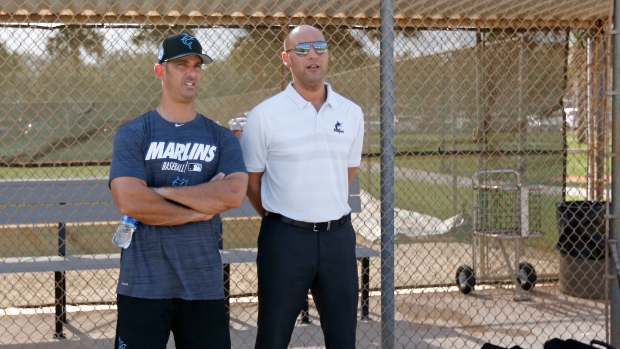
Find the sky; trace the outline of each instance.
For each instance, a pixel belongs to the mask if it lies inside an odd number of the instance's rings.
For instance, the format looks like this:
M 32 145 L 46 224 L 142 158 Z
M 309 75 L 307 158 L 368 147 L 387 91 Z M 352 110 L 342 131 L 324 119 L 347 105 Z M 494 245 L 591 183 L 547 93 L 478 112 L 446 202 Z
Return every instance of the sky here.
M 420 31 L 414 38 L 408 38 L 401 35 L 396 35 L 394 48 L 396 57 L 403 56 L 414 57 L 421 56 L 454 50 L 464 47 L 470 47 L 475 45 L 475 33 L 463 31 Z M 4 43 L 9 50 L 17 52 L 21 54 L 44 55 L 47 39 L 56 31 L 40 28 L 0 28 L 0 43 Z M 245 36 L 245 30 L 240 29 L 210 28 L 208 29 L 197 29 L 195 33 L 207 54 L 216 60 L 223 60 L 229 55 L 237 38 Z M 128 29 L 108 28 L 103 30 L 105 37 L 104 46 L 110 55 L 129 50 L 138 53 L 143 53 L 153 48 L 138 48 L 129 41 L 137 29 Z M 362 43 L 366 52 L 371 55 L 379 56 L 379 41 L 373 41 L 364 31 L 350 30 L 351 35 Z M 88 57 L 81 57 L 87 62 L 92 59 Z M 156 57 L 157 49 L 152 53 Z
M 48 38 L 56 32 L 54 30 L 34 28 L 0 28 L 0 43 L 4 43 L 9 50 L 17 52 L 21 54 L 45 55 L 45 48 Z M 245 31 L 241 29 L 230 29 L 212 28 L 210 29 L 200 29 L 196 30 L 195 34 L 208 55 L 215 59 L 224 59 L 230 53 L 237 38 L 245 35 Z M 112 54 L 129 50 L 133 52 L 146 52 L 145 48 L 138 48 L 129 41 L 137 29 L 123 29 L 100 29 L 104 32 L 105 38 L 104 46 L 109 53 Z M 155 59 L 157 55 L 157 50 L 152 51 Z M 89 58 L 83 57 L 87 63 Z

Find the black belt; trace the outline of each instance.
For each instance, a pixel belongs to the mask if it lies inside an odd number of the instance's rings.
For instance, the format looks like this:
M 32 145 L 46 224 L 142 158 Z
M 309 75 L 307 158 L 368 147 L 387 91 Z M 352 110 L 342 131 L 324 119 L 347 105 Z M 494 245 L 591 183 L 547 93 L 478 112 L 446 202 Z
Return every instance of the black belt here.
M 266 217 L 299 227 L 313 230 L 315 232 L 321 232 L 336 228 L 341 226 L 346 223 L 349 219 L 349 214 L 343 216 L 339 219 L 325 222 L 321 222 L 313 223 L 301 221 L 294 220 L 277 213 L 266 211 L 265 216 Z

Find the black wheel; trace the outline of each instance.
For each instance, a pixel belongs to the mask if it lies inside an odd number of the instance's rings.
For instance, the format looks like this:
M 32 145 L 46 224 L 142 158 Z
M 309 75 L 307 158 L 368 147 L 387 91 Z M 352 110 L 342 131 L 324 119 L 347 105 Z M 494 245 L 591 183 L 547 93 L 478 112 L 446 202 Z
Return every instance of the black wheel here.
M 532 265 L 526 262 L 521 262 L 519 265 L 519 269 L 517 275 L 517 281 L 519 282 L 520 286 L 523 290 L 527 291 L 533 288 L 537 280 L 537 276 L 535 270 Z
M 473 269 L 466 265 L 462 265 L 457 269 L 456 274 L 456 282 L 458 289 L 464 294 L 469 294 L 474 288 L 476 281 Z

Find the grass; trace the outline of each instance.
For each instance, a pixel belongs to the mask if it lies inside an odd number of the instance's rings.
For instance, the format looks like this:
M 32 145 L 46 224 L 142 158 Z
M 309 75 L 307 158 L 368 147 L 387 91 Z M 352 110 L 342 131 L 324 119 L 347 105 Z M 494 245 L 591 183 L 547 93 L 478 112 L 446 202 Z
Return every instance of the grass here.
M 516 156 L 490 156 L 483 158 L 475 156 L 411 156 L 394 158 L 396 168 L 417 170 L 429 172 L 425 182 L 397 177 L 394 190 L 396 207 L 444 219 L 460 214 L 471 218 L 472 204 L 472 186 L 456 186 L 434 183 L 434 173 L 470 178 L 482 165 L 486 168 L 517 168 L 521 162 L 527 170 L 523 183 L 561 186 L 563 163 L 561 155 L 539 155 L 533 152 L 523 159 Z M 56 254 L 57 238 L 56 227 L 40 228 L 22 228 L 0 229 L 0 256 L 35 255 Z M 76 166 L 66 167 L 0 168 L 0 179 L 8 180 L 19 179 L 107 177 L 109 170 L 108 166 Z M 119 250 L 109 242 L 115 226 L 81 226 L 68 228 L 67 243 L 68 253 L 115 253 Z M 224 248 L 254 247 L 256 243 L 259 220 L 224 220 Z M 540 205 L 541 227 L 544 237 L 530 242 L 550 249 L 557 239 L 555 205 L 562 198 L 552 195 L 542 195 Z M 380 173 L 360 170 L 360 186 L 376 198 L 380 198 Z M 567 161 L 567 176 L 584 176 L 587 172 L 587 154 L 569 154 Z M 471 220 L 468 223 L 444 236 L 419 239 L 414 241 L 430 241 L 447 238 L 471 242 Z M 398 141 L 414 150 L 416 145 L 437 143 L 437 135 L 400 135 Z M 529 139 L 539 145 L 557 145 L 558 139 L 546 139 L 541 134 Z M 569 148 L 584 148 L 577 143 L 575 134 L 569 134 L 568 141 Z M 363 160 L 378 164 L 379 159 L 370 158 Z M 373 136 L 369 135 L 366 143 L 373 142 Z M 461 139 L 465 145 L 467 139 L 464 135 Z M 584 198 L 572 197 L 566 199 L 575 200 Z
M 6 180 L 23 179 L 55 179 L 78 178 L 101 177 L 107 177 L 109 174 L 109 166 L 81 166 L 59 167 L 29 167 L 7 168 L 0 168 L 0 179 Z
M 429 215 L 444 220 L 457 214 L 461 214 L 466 220 L 465 224 L 441 236 L 418 238 L 403 238 L 400 242 L 424 242 L 451 239 L 458 241 L 470 243 L 473 237 L 472 230 L 473 190 L 471 186 L 463 186 L 443 185 L 433 183 L 434 178 L 431 174 L 427 182 L 420 182 L 419 178 L 412 180 L 400 177 L 398 169 L 406 168 L 435 173 L 451 174 L 450 172 L 455 167 L 457 177 L 471 178 L 479 166 L 478 158 L 474 156 L 460 156 L 455 159 L 457 165 L 453 168 L 452 157 L 433 156 L 417 157 L 399 157 L 395 159 L 396 174 L 395 185 L 395 205 L 399 208 Z M 523 245 L 544 251 L 549 251 L 554 249 L 558 236 L 557 220 L 555 210 L 557 203 L 561 201 L 560 195 L 538 195 L 536 205 L 536 209 L 531 212 L 533 218 L 535 213 L 540 219 L 538 230 L 544 234 L 540 239 L 523 239 Z M 527 183 L 560 186 L 561 182 L 562 164 L 561 156 L 555 155 L 533 155 L 527 158 Z M 360 174 L 360 186 L 376 198 L 380 198 L 380 173 L 366 171 Z M 487 168 L 516 168 L 518 162 L 516 157 L 491 157 L 485 160 L 491 165 Z M 559 173 L 558 177 L 550 177 L 548 173 Z M 375 163 L 380 160 L 372 158 L 367 160 Z
M 449 132 L 442 135 L 433 130 L 410 131 L 405 127 L 396 127 L 393 145 L 396 152 L 404 153 L 411 152 L 429 152 L 441 150 L 477 151 L 482 150 L 482 144 L 476 141 L 474 129 L 463 129 L 453 134 Z M 492 152 L 496 150 L 509 151 L 516 151 L 520 150 L 534 152 L 553 150 L 561 150 L 563 144 L 560 132 L 536 132 L 528 133 L 526 138 L 520 138 L 517 132 L 494 132 L 489 135 L 485 146 L 486 150 Z M 371 153 L 380 153 L 381 131 L 375 126 L 367 128 L 364 143 L 364 151 Z
M 466 224 L 450 233 L 457 241 L 472 241 L 472 223 L 471 218 L 473 207 L 473 189 L 469 187 L 456 187 L 422 182 L 398 177 L 395 181 L 395 204 L 398 208 L 425 214 L 444 220 L 457 214 L 462 214 L 466 220 Z M 544 249 L 552 248 L 557 241 L 558 233 L 555 212 L 555 207 L 561 198 L 556 195 L 539 195 L 536 202 L 537 208 L 535 212 L 540 218 L 539 229 L 544 235 L 543 239 L 527 240 L 526 244 L 532 244 Z M 360 173 L 360 187 L 376 198 L 380 198 L 380 182 L 379 173 Z M 444 239 L 446 236 L 437 236 L 436 239 Z M 424 242 L 434 238 L 425 237 Z
M 474 155 L 461 155 L 456 157 L 448 156 L 435 155 L 433 156 L 406 156 L 396 157 L 394 161 L 395 167 L 425 171 L 431 173 L 454 175 L 465 178 L 471 179 L 475 172 L 481 169 L 519 169 L 520 159 L 516 156 L 498 156 L 478 157 Z M 525 176 L 522 180 L 522 183 L 542 185 L 554 185 L 561 186 L 562 174 L 562 159 L 560 155 L 540 155 L 532 154 L 524 159 L 523 163 L 526 169 Z M 369 162 L 379 163 L 380 160 L 376 158 L 367 158 Z
M 45 256 L 58 255 L 58 228 L 55 226 L 38 226 L 36 227 L 18 227 L 4 228 L 0 229 L 0 257 Z M 66 228 L 66 234 L 65 247 L 67 255 L 86 254 L 102 254 L 119 253 L 120 249 L 112 244 L 111 240 L 116 228 L 116 224 L 108 225 L 72 225 L 68 224 Z
M 49 256 L 58 255 L 58 226 L 52 226 L 22 227 L 0 228 L 0 257 Z M 116 224 L 94 225 L 81 224 L 77 225 L 68 224 L 66 228 L 66 235 L 65 246 L 67 255 L 90 254 L 103 254 L 120 253 L 120 249 L 111 242 L 112 237 L 116 228 Z M 236 219 L 234 220 L 224 220 L 223 236 L 224 248 L 255 248 L 260 224 L 260 219 Z

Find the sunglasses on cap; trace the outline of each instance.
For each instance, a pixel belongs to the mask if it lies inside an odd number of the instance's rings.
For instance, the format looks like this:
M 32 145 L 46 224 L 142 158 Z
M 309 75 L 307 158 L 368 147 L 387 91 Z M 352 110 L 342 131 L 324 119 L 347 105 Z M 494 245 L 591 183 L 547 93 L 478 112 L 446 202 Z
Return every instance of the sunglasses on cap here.
M 313 42 L 303 42 L 296 45 L 291 49 L 284 51 L 287 53 L 291 51 L 294 51 L 296 55 L 301 56 L 305 56 L 309 53 L 311 48 L 314 48 L 315 52 L 320 55 L 327 53 L 328 46 L 327 42 L 323 41 L 315 41 Z

